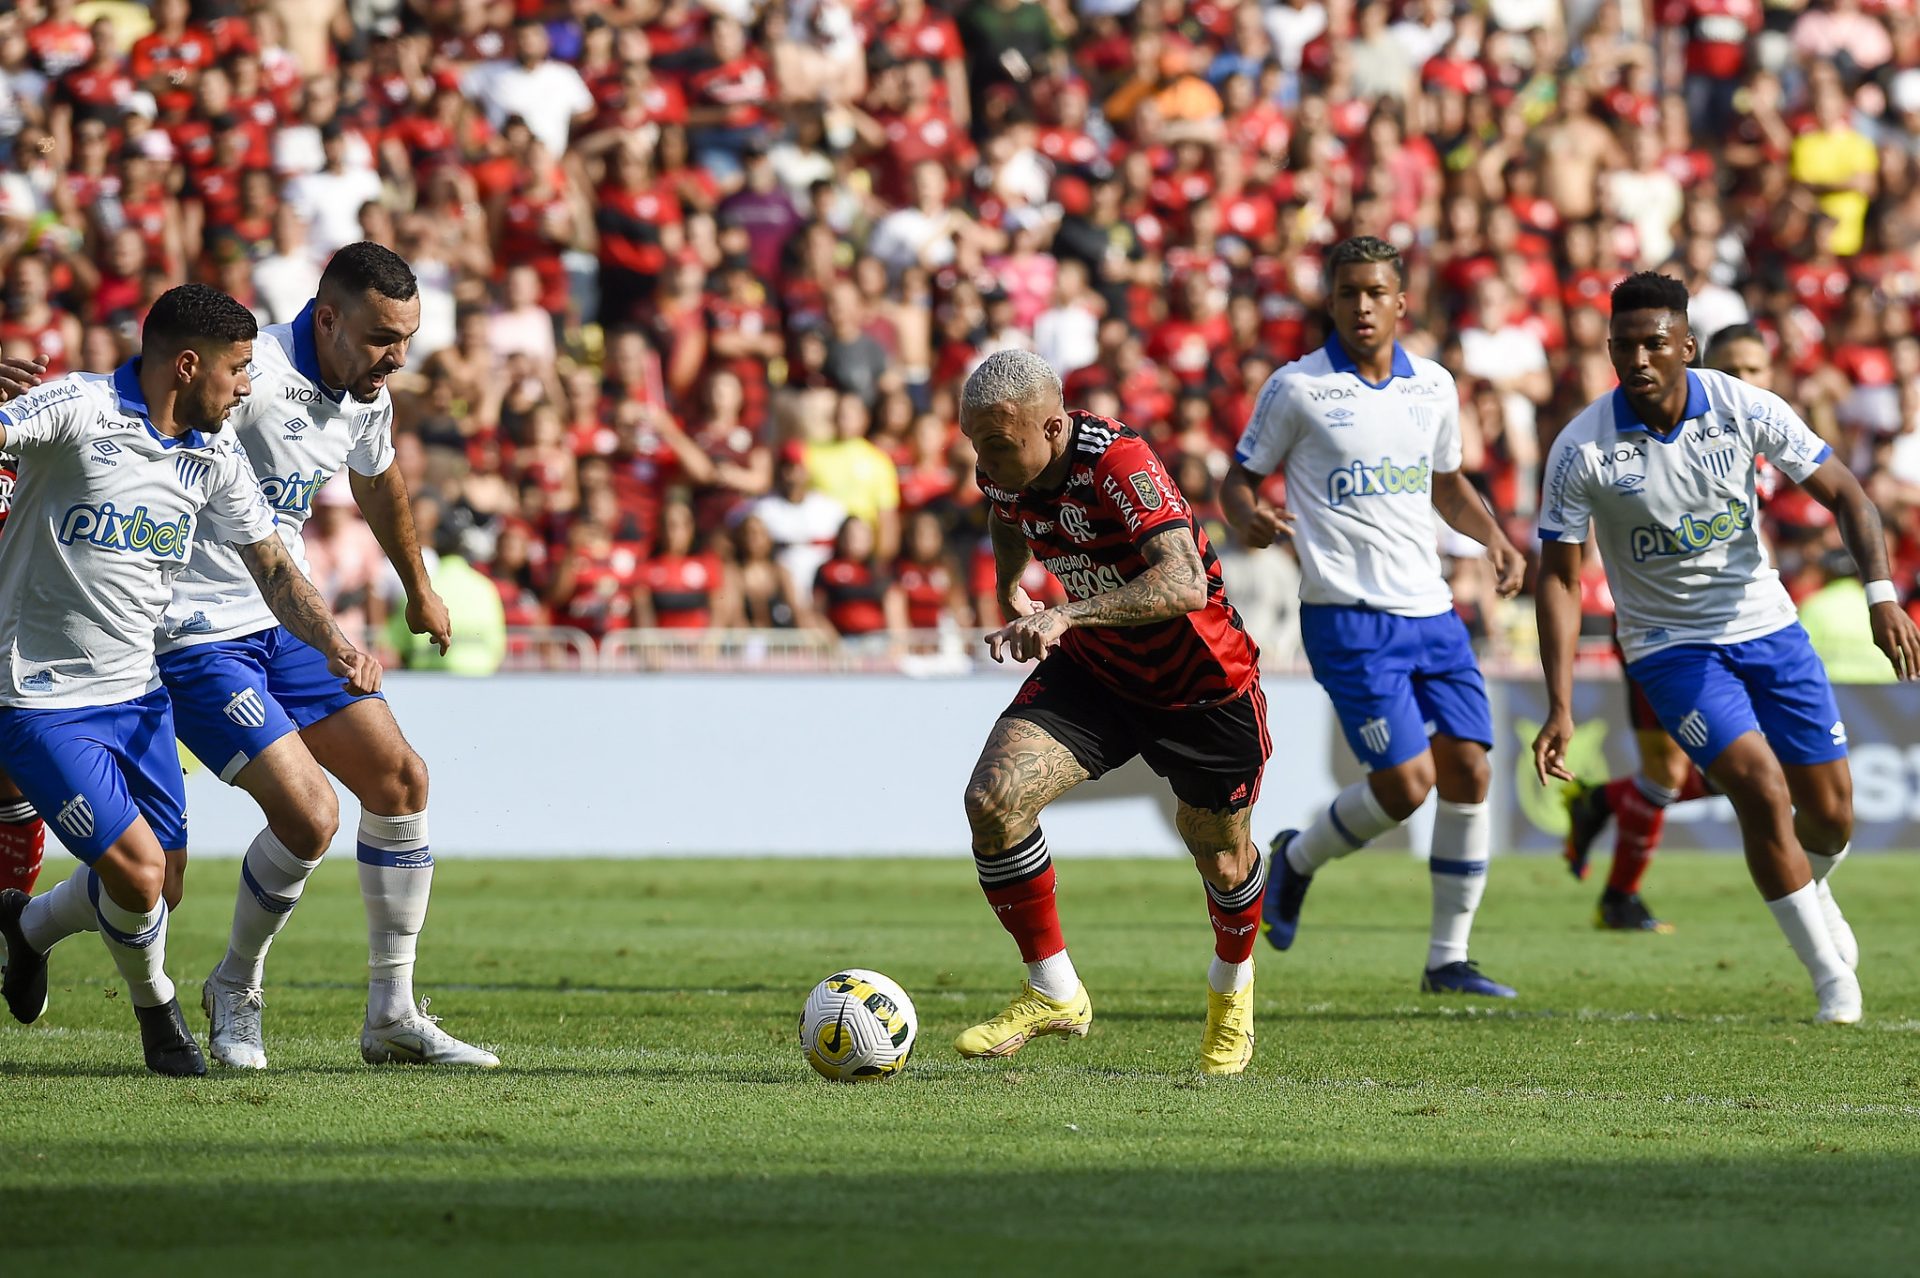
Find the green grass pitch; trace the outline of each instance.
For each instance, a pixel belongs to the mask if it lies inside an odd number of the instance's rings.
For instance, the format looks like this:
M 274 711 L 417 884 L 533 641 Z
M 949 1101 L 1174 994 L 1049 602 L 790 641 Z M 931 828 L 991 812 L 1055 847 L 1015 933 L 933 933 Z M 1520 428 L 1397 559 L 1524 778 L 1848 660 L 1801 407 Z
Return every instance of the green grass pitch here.
M 1210 943 L 1197 876 L 1178 860 L 1061 863 L 1063 922 L 1096 1010 L 1088 1040 L 1039 1042 L 1010 1062 L 962 1063 L 947 1046 L 956 1030 L 997 1008 L 1019 979 L 1014 952 L 979 898 L 969 862 L 442 862 L 420 979 L 452 1031 L 497 1045 L 507 1067 L 488 1075 L 366 1068 L 357 1059 L 364 933 L 349 862 L 323 868 L 273 955 L 266 1006 L 270 1072 L 176 1083 L 140 1071 L 133 1024 L 98 942 L 80 937 L 55 953 L 52 1007 L 38 1026 L 0 1028 L 0 1268 L 6 1275 L 220 1273 L 640 1274 L 873 1273 L 1810 1275 L 1911 1273 L 1920 1233 L 1920 981 L 1916 865 L 1907 857 L 1854 858 L 1836 882 L 1861 939 L 1868 1020 L 1855 1028 L 1815 1027 L 1810 989 L 1735 858 L 1669 855 L 1656 862 L 1647 893 L 1680 930 L 1672 937 L 1599 935 L 1588 925 L 1594 894 L 1548 859 L 1496 861 L 1474 951 L 1488 971 L 1519 986 L 1520 1002 L 1499 1006 L 1419 995 L 1428 888 L 1419 864 L 1385 852 L 1331 867 L 1313 893 L 1294 952 L 1259 951 L 1259 1056 L 1246 1077 L 1208 1081 L 1194 1069 Z M 846 964 L 880 968 L 915 995 L 923 1029 L 915 1059 L 896 1081 L 848 1088 L 816 1079 L 797 1052 L 794 1020 L 811 984 Z M 199 1033 L 198 982 L 222 949 L 235 864 L 196 865 L 169 959 Z

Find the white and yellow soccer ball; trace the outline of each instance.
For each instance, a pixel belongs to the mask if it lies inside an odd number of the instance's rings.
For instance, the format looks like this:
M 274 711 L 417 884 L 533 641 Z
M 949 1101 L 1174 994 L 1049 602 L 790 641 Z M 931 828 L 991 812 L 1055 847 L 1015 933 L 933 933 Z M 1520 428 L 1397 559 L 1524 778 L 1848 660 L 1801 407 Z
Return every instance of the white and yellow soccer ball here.
M 917 1013 L 907 993 L 891 979 L 873 970 L 848 968 L 825 979 L 812 990 L 799 1017 L 799 1042 L 809 1064 L 824 1077 L 833 1081 L 858 1082 L 892 1076 L 906 1065 L 916 1040 L 918 1028 Z

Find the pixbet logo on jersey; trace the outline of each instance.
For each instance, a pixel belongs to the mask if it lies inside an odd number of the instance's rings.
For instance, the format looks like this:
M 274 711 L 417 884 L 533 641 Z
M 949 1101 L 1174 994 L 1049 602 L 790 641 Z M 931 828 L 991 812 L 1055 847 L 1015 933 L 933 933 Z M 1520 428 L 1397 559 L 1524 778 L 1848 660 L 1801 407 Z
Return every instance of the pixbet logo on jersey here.
M 1367 466 L 1357 460 L 1347 467 L 1333 471 L 1328 477 L 1328 500 L 1330 505 L 1337 506 L 1347 499 L 1380 495 L 1394 495 L 1424 493 L 1430 488 L 1431 464 L 1425 456 L 1414 464 L 1402 467 L 1383 457 L 1378 466 Z
M 268 476 L 261 480 L 262 490 L 270 505 L 278 511 L 298 512 L 310 509 L 317 490 L 325 483 L 328 477 L 324 471 L 316 470 L 310 476 L 298 471 L 286 476 Z
M 84 503 L 71 506 L 62 517 L 58 538 L 64 545 L 82 541 L 107 549 L 138 553 L 149 553 L 159 558 L 186 559 L 191 540 L 192 516 L 183 514 L 173 523 L 156 522 L 143 505 L 123 514 L 109 501 L 96 506 Z
M 1730 540 L 1753 526 L 1751 508 L 1737 499 L 1729 499 L 1726 511 L 1702 518 L 1688 513 L 1672 528 L 1656 524 L 1637 527 L 1631 531 L 1630 543 L 1635 562 L 1643 562 L 1649 558 L 1687 555 L 1700 552 L 1718 542 Z

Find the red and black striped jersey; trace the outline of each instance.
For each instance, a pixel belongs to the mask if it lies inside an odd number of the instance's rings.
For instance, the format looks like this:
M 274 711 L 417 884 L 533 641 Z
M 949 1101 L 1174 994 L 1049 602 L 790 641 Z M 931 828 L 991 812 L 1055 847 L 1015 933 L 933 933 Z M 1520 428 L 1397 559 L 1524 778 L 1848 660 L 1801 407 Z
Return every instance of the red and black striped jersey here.
M 17 477 L 15 459 L 0 452 L 0 528 L 3 528 L 10 509 Z
M 1134 627 L 1081 627 L 1069 630 L 1059 649 L 1088 669 L 1118 696 L 1167 709 L 1202 706 L 1229 701 L 1244 693 L 1257 676 L 1258 649 L 1227 598 L 1217 557 L 1188 503 L 1151 448 L 1136 432 L 1110 418 L 1074 411 L 1068 474 L 1060 490 L 1011 492 L 996 486 L 983 472 L 977 477 L 999 520 L 1020 529 L 1034 556 L 1056 577 L 1074 601 L 1120 589 L 1149 567 L 1141 549 L 1155 536 L 1182 526 L 1191 532 L 1207 573 L 1208 595 L 1203 608 L 1166 622 Z

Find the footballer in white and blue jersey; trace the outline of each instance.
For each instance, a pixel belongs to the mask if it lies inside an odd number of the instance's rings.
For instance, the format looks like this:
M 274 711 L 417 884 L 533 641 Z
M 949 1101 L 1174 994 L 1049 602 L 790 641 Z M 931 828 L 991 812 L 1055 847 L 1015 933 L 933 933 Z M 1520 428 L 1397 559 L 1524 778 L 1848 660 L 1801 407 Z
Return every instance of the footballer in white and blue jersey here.
M 267 821 L 241 862 L 229 951 L 203 986 L 214 1059 L 239 1068 L 264 1068 L 260 992 L 267 949 L 292 912 L 338 823 L 337 805 L 322 769 L 339 778 L 362 804 L 356 840 L 362 894 L 369 920 L 371 982 L 361 1052 L 369 1063 L 401 1061 L 492 1066 L 498 1059 L 441 1031 L 414 1002 L 412 972 L 434 867 L 427 831 L 427 772 L 382 698 L 342 686 L 323 655 L 275 622 L 240 559 L 224 547 L 202 545 L 176 579 L 159 644 L 159 669 L 174 702 L 180 738 L 207 767 L 256 798 Z M 361 510 L 407 589 L 409 623 L 447 648 L 449 622 L 416 543 L 406 485 L 395 460 L 388 376 L 402 367 L 421 312 L 417 281 L 402 259 L 380 245 L 363 242 L 340 248 L 324 269 L 317 296 L 290 323 L 263 329 L 253 355 L 253 395 L 235 415 L 231 430 L 277 517 L 280 536 L 296 561 L 305 564 L 301 532 L 317 491 L 344 469 Z
M 1594 541 L 1606 569 L 1627 666 L 1664 727 L 1736 807 L 1752 876 L 1815 983 L 1821 1021 L 1848 1022 L 1860 1017 L 1860 991 L 1839 938 L 1846 926 L 1824 880 L 1846 851 L 1852 820 L 1846 732 L 1826 676 L 1772 564 L 1758 527 L 1755 478 L 1760 455 L 1829 509 L 1869 585 L 1875 639 L 1906 678 L 1920 672 L 1920 634 L 1894 600 L 1879 517 L 1850 471 L 1780 397 L 1715 370 L 1693 370 L 1685 286 L 1669 277 L 1642 272 L 1615 289 L 1608 347 L 1622 386 L 1580 413 L 1558 436 L 1547 462 L 1540 520 L 1542 563 L 1537 608 L 1551 710 L 1534 748 L 1540 778 L 1570 780 L 1564 753 L 1571 736 L 1572 659 L 1579 623 L 1579 578 L 1584 542 Z
M 1370 236 L 1337 245 L 1327 264 L 1333 336 L 1324 347 L 1274 372 L 1256 401 L 1221 496 L 1228 519 L 1244 542 L 1257 549 L 1288 533 L 1300 560 L 1302 638 L 1316 679 L 1329 694 L 1351 748 L 1372 775 L 1342 792 L 1311 827 L 1278 835 L 1265 911 L 1271 943 L 1291 947 L 1307 885 L 1319 868 L 1402 823 L 1438 784 L 1440 799 L 1431 861 L 1435 908 L 1423 989 L 1511 997 L 1514 991 L 1480 974 L 1466 954 L 1472 918 L 1483 888 L 1490 841 L 1487 789 L 1494 732 L 1485 684 L 1441 567 L 1436 516 L 1486 547 L 1503 595 L 1517 591 L 1525 565 L 1463 473 L 1457 387 L 1440 364 L 1409 354 L 1393 338 L 1405 306 L 1403 266 L 1394 247 Z M 1259 484 L 1284 472 L 1287 508 L 1262 502 Z
M 245 307 L 213 289 L 186 285 L 158 298 L 145 325 L 145 355 L 108 375 L 79 374 L 34 389 L 0 408 L 0 444 L 21 460 L 6 536 L 0 539 L 0 763 L 83 865 L 70 879 L 31 901 L 14 888 L 0 894 L 0 929 L 9 957 L 0 991 L 16 1019 L 32 1021 L 46 1006 L 46 951 L 64 934 L 98 929 L 128 984 L 150 1069 L 167 1074 L 204 1074 L 205 1062 L 183 1022 L 164 965 L 167 903 L 162 894 L 166 853 L 186 846 L 185 800 L 169 702 L 154 667 L 154 636 L 176 577 L 201 541 L 224 540 L 240 546 L 282 610 L 320 641 L 337 628 L 276 537 L 274 516 L 245 460 L 216 432 L 245 395 L 255 322 Z

